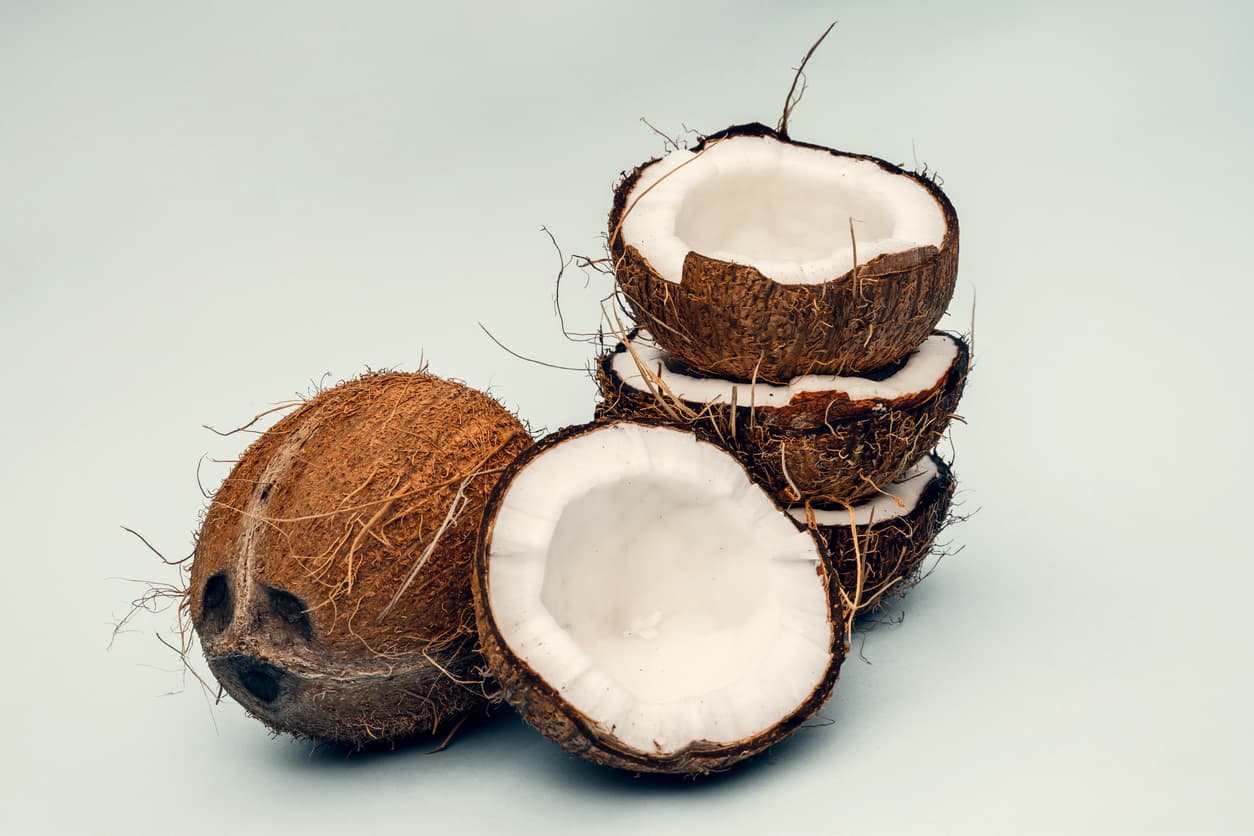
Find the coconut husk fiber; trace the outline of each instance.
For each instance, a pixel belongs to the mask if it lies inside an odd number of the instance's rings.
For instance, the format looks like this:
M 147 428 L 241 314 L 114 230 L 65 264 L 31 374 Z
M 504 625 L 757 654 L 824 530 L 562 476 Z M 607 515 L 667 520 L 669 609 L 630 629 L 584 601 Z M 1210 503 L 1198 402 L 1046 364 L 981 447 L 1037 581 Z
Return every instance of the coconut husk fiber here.
M 813 525 L 815 532 L 827 546 L 832 564 L 842 587 L 851 599 L 857 597 L 856 617 L 861 617 L 876 610 L 888 599 L 903 595 L 920 580 L 922 565 L 929 554 L 937 536 L 948 522 L 956 482 L 950 467 L 934 453 L 928 456 L 936 468 L 936 472 L 906 478 L 927 478 L 928 482 L 914 503 L 899 514 L 859 525 L 842 522 L 830 525 Z M 794 516 L 804 520 L 808 516 L 804 509 L 793 509 Z M 832 511 L 838 520 L 845 511 Z M 890 495 L 895 486 L 890 485 L 885 489 Z
M 193 623 L 212 672 L 230 695 L 273 730 L 356 746 L 434 733 L 485 702 L 469 581 L 481 512 L 501 469 L 532 442 L 525 426 L 493 399 L 461 384 L 424 373 L 372 373 L 323 392 L 277 422 L 246 450 L 213 498 L 196 542 L 188 592 Z
M 955 335 L 944 334 L 957 348 L 952 364 L 926 389 L 899 398 L 851 400 L 841 390 L 803 393 L 780 407 L 741 403 L 687 401 L 658 383 L 658 374 L 646 366 L 636 365 L 650 392 L 626 384 L 613 368 L 613 356 L 629 351 L 623 342 L 601 357 L 596 369 L 602 399 L 597 417 L 654 420 L 681 426 L 699 426 L 748 463 L 752 476 L 781 504 L 809 503 L 822 508 L 841 507 L 877 492 L 881 486 L 891 483 L 937 444 L 947 428 L 962 395 L 969 366 L 967 342 Z
M 887 366 L 909 354 L 935 328 L 953 294 L 957 274 L 959 229 L 957 215 L 950 201 L 932 180 L 879 159 L 798 142 L 757 123 L 735 126 L 708 136 L 690 150 L 697 153 L 721 141 L 741 136 L 764 137 L 830 154 L 870 161 L 888 173 L 915 181 L 936 199 L 947 227 L 940 246 L 927 246 L 881 255 L 847 273 L 820 284 L 785 284 L 769 279 L 753 267 L 712 258 L 695 251 L 687 255 L 678 284 L 662 278 L 621 233 L 622 219 L 632 208 L 634 186 L 654 159 L 629 172 L 617 187 L 609 220 L 608 243 L 616 281 L 637 323 L 648 329 L 678 362 L 709 376 L 780 383 L 804 374 L 848 374 Z

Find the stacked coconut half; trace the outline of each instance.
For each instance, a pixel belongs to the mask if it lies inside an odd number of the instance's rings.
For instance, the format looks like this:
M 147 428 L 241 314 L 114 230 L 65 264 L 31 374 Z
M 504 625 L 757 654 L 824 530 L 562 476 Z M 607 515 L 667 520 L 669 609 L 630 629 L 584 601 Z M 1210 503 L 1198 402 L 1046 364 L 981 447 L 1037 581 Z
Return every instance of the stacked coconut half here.
M 963 339 L 934 330 L 951 299 L 957 270 L 958 224 L 952 205 L 932 181 L 877 159 L 800 143 L 759 124 L 728 129 L 634 169 L 618 186 L 609 220 L 609 243 L 618 287 L 636 322 L 596 364 L 602 399 L 595 422 L 557 432 L 522 454 L 499 479 L 485 513 L 473 582 L 483 655 L 504 696 L 547 736 L 593 761 L 636 771 L 696 773 L 722 769 L 784 738 L 828 699 L 845 655 L 853 618 L 910 585 L 947 515 L 955 484 L 947 464 L 932 451 L 955 413 L 970 359 Z

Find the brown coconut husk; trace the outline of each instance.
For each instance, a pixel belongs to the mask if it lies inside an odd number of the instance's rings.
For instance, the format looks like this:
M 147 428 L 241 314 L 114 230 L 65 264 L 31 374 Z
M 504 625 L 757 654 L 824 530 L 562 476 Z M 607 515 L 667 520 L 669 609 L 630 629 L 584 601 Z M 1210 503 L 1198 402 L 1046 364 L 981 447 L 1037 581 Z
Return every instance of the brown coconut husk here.
M 485 702 L 469 580 L 481 513 L 500 470 L 532 441 L 525 427 L 493 399 L 464 385 L 423 373 L 373 373 L 321 393 L 285 417 L 247 449 L 213 498 L 195 546 L 188 590 L 192 619 L 211 670 L 227 692 L 274 731 L 356 746 L 434 733 Z
M 957 484 L 951 469 L 935 452 L 929 456 L 937 470 L 930 478 L 913 506 L 900 515 L 859 525 L 848 524 L 820 525 L 813 522 L 813 514 L 808 515 L 812 528 L 827 547 L 841 586 L 851 598 L 857 593 L 856 617 L 860 618 L 877 610 L 888 600 L 903 595 L 922 579 L 921 569 L 938 535 L 950 519 L 950 507 Z
M 637 250 L 622 238 L 621 225 L 636 198 L 631 192 L 644 171 L 658 160 L 651 160 L 626 175 L 616 189 L 609 219 L 609 245 L 616 281 L 638 324 L 648 329 L 677 361 L 704 374 L 732 379 L 783 382 L 804 374 L 849 374 L 891 365 L 910 353 L 936 326 L 952 297 L 957 276 L 959 231 L 956 211 L 933 180 L 871 156 L 848 153 L 796 141 L 764 125 L 752 122 L 711 134 L 690 149 L 697 154 L 721 141 L 741 136 L 766 137 L 835 155 L 870 161 L 891 174 L 915 180 L 934 197 L 945 218 L 947 230 L 940 247 L 928 246 L 882 255 L 822 284 L 783 284 L 764 277 L 758 269 L 689 252 L 678 285 L 659 276 Z
M 969 349 L 961 336 L 944 333 L 959 348 L 949 369 L 928 389 L 892 400 L 880 398 L 852 401 L 841 391 L 803 393 L 780 407 L 734 403 L 701 403 L 683 400 L 664 386 L 656 372 L 637 362 L 637 368 L 651 389 L 648 393 L 624 384 L 612 367 L 613 356 L 629 350 L 625 341 L 601 357 L 596 370 L 602 397 L 596 417 L 659 421 L 679 426 L 704 427 L 721 444 L 747 461 L 754 477 L 780 504 L 811 503 L 817 507 L 832 508 L 854 503 L 895 480 L 938 443 L 947 428 L 962 395 L 969 367 Z
M 474 576 L 474 600 L 482 652 L 502 697 L 534 728 L 567 751 L 597 764 L 633 772 L 672 775 L 700 775 L 723 771 L 783 740 L 822 707 L 831 695 L 848 650 L 846 629 L 852 618 L 825 555 L 817 570 L 829 601 L 833 635 L 831 660 L 820 682 L 794 711 L 774 726 L 753 737 L 729 743 L 696 742 L 670 754 L 642 751 L 624 744 L 608 729 L 571 705 L 529 665 L 512 650 L 493 617 L 489 602 L 488 556 L 501 500 L 515 478 L 536 458 L 565 441 L 618 422 L 605 420 L 560 429 L 520 455 L 505 471 L 489 499 L 478 544 Z M 695 433 L 704 440 L 711 441 L 703 429 Z

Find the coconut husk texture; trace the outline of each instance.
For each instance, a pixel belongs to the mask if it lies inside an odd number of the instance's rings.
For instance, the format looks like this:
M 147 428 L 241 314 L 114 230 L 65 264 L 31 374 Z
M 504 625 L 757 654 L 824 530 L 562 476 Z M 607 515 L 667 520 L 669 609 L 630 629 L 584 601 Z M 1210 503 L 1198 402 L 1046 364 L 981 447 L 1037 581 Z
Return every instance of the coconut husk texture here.
M 963 394 L 970 363 L 969 345 L 960 336 L 944 333 L 959 349 L 949 369 L 928 389 L 895 399 L 871 399 L 852 401 L 841 391 L 802 393 L 781 407 L 685 401 L 657 385 L 650 393 L 624 384 L 612 367 L 613 356 L 629 350 L 623 342 L 601 357 L 596 368 L 602 400 L 597 408 L 596 417 L 656 421 L 679 426 L 704 427 L 720 444 L 746 461 L 754 478 L 782 505 L 809 502 L 817 507 L 834 508 L 859 501 L 893 481 L 940 442 Z M 882 380 L 894 371 L 896 364 L 868 375 Z M 657 374 L 641 367 L 646 380 Z
M 489 603 L 489 557 L 498 508 L 511 482 L 534 460 L 559 444 L 618 422 L 607 420 L 569 427 L 549 435 L 523 454 L 506 470 L 490 497 L 478 545 L 474 579 L 475 608 L 483 655 L 502 696 L 532 727 L 567 751 L 597 764 L 637 773 L 689 776 L 721 772 L 783 740 L 827 703 L 847 652 L 846 631 L 848 613 L 825 555 L 817 573 L 829 599 L 833 637 L 831 661 L 821 681 L 793 712 L 757 736 L 729 743 L 697 741 L 673 753 L 646 752 L 623 744 L 614 733 L 571 705 L 511 648 L 493 617 Z
M 275 424 L 246 450 L 213 498 L 195 545 L 188 593 L 193 623 L 210 668 L 227 693 L 274 731 L 358 747 L 437 733 L 485 702 L 470 581 L 482 509 L 503 467 L 533 442 L 524 426 L 494 399 L 461 384 L 424 373 L 372 373 L 318 394 Z
M 939 534 L 950 519 L 949 515 L 956 484 L 951 468 L 933 452 L 930 456 L 937 468 L 912 508 L 901 515 L 862 525 L 814 525 L 813 529 L 827 547 L 832 564 L 847 595 L 857 599 L 856 618 L 872 613 L 888 600 L 903 595 L 921 580 L 921 568 Z
M 754 123 L 732 127 L 708 136 L 690 150 L 699 153 L 717 143 L 740 136 L 765 137 L 830 154 L 870 161 L 890 174 L 914 180 L 935 198 L 948 227 L 940 246 L 926 246 L 879 256 L 843 275 L 819 284 L 783 284 L 769 279 L 754 267 L 711 258 L 696 251 L 687 254 L 679 284 L 663 279 L 621 233 L 622 220 L 632 207 L 632 190 L 652 160 L 627 173 L 616 188 L 609 218 L 609 246 L 616 282 L 637 323 L 647 328 L 676 361 L 709 376 L 780 383 L 804 374 L 849 374 L 882 367 L 899 361 L 922 342 L 942 317 L 954 292 L 958 263 L 959 222 L 952 204 L 933 180 L 871 156 L 843 152 L 793 140 L 764 125 Z

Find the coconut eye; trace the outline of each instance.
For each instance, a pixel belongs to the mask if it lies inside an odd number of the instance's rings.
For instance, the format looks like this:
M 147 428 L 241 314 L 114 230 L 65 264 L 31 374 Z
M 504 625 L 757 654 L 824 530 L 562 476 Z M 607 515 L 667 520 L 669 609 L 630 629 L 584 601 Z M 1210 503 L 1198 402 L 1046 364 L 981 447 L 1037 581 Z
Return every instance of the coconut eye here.
M 263 702 L 272 702 L 279 696 L 281 691 L 282 671 L 271 665 L 259 662 L 255 662 L 241 669 L 240 676 L 241 684 L 254 696 Z
M 228 581 L 225 573 L 219 572 L 207 579 L 202 594 L 202 609 L 200 630 L 210 632 L 221 632 L 229 623 L 232 616 L 231 593 Z
M 224 673 L 257 701 L 269 705 L 291 693 L 294 685 L 294 678 L 283 669 L 253 656 L 246 655 L 226 658 L 223 662 Z
M 303 639 L 310 639 L 313 633 L 306 606 L 300 598 L 284 590 L 269 588 L 268 593 L 271 610 L 283 622 L 288 625 Z

